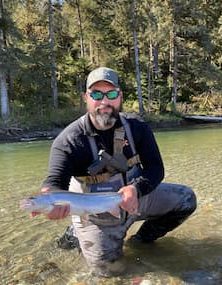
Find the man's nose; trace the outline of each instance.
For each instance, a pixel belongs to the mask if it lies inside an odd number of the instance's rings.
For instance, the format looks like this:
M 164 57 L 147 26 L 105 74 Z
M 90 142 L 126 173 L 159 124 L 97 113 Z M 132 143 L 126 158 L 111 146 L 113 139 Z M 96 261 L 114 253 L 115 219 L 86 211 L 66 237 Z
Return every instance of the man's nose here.
M 101 104 L 107 105 L 106 104 L 110 103 L 110 101 L 107 97 L 106 94 L 101 101 Z

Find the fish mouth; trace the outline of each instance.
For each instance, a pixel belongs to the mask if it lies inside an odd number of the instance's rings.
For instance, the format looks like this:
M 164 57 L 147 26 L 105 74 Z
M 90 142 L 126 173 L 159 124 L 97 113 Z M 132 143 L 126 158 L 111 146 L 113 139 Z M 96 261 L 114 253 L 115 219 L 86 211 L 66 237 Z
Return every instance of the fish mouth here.
M 24 199 L 20 201 L 20 209 L 30 209 L 34 206 L 34 202 L 29 199 Z

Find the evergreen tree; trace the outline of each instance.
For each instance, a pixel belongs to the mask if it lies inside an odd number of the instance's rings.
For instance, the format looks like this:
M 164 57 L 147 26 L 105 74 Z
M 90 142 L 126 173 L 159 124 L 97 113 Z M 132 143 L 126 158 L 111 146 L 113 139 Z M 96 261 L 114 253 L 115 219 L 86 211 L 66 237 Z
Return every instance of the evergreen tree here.
M 218 0 L 177 0 L 173 1 L 149 0 L 109 0 L 105 1 L 99 0 L 20 0 L 9 0 L 4 2 L 6 17 L 0 22 L 1 40 L 1 60 L 0 64 L 2 93 L 7 94 L 2 97 L 2 113 L 8 113 L 9 100 L 11 104 L 11 114 L 23 113 L 44 115 L 57 105 L 62 108 L 71 104 L 77 107 L 81 107 L 80 93 L 84 92 L 86 77 L 90 70 L 98 66 L 108 66 L 117 70 L 123 80 L 121 84 L 126 100 L 138 101 L 139 110 L 142 114 L 144 106 L 150 112 L 164 112 L 169 109 L 169 102 L 175 108 L 178 102 L 188 102 L 192 101 L 193 96 L 197 97 L 210 92 L 221 92 L 222 55 L 222 32 L 222 2 Z M 48 7 L 53 7 L 53 17 L 49 12 Z M 52 105 L 52 89 L 54 100 Z

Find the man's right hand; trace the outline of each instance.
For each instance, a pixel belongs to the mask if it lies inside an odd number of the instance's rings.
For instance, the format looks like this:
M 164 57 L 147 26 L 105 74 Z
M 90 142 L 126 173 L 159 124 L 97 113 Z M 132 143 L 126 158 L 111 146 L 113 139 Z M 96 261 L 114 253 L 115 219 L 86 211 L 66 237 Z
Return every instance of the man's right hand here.
M 68 205 L 56 205 L 52 210 L 52 211 L 45 215 L 49 218 L 47 219 L 54 220 L 63 219 L 67 217 L 70 213 L 70 206 Z M 41 189 L 41 192 L 46 192 L 50 191 L 49 187 L 45 187 Z M 32 212 L 31 215 L 31 217 L 34 217 L 42 213 L 38 212 Z

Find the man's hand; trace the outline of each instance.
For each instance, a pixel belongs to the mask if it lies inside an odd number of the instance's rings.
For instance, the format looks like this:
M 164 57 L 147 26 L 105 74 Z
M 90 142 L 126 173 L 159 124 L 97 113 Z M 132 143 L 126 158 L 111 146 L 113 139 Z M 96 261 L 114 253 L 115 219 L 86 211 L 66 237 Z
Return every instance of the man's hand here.
M 70 206 L 68 205 L 55 205 L 51 212 L 46 215 L 48 218 L 49 219 L 53 220 L 62 219 L 66 218 L 70 213 Z M 41 189 L 41 192 L 46 192 L 50 191 L 49 187 L 45 187 Z M 42 214 L 39 212 L 32 212 L 31 215 L 31 217 L 35 217 L 37 215 Z
M 137 191 L 134 185 L 128 185 L 123 187 L 117 192 L 122 193 L 123 199 L 122 204 L 121 202 L 120 207 L 126 211 L 130 214 L 138 214 L 138 204 Z

